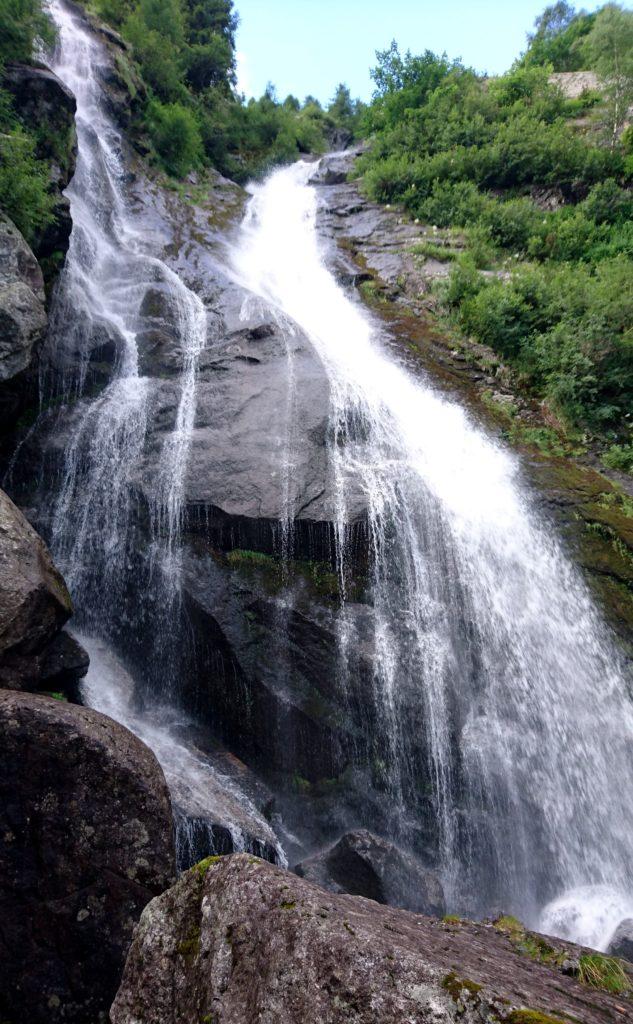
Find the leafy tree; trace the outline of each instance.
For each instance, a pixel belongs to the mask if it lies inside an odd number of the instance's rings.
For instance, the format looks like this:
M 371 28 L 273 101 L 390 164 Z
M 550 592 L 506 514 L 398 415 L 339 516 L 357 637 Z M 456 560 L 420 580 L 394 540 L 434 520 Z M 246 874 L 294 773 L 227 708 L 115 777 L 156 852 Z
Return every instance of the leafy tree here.
M 581 70 L 586 64 L 584 43 L 596 17 L 583 11 L 577 13 L 573 7 L 564 0 L 558 2 L 546 8 L 536 20 L 534 33 L 528 36 L 528 49 L 521 63 L 528 65 L 550 66 L 557 72 Z
M 206 43 L 196 43 L 186 48 L 184 59 L 186 70 L 186 80 L 188 84 L 196 93 L 210 86 L 228 86 L 233 62 L 233 52 L 227 39 L 220 35 L 212 35 Z
M 587 40 L 587 48 L 594 68 L 602 81 L 606 99 L 607 126 L 611 147 L 615 148 L 621 131 L 625 124 L 629 108 L 633 102 L 633 12 L 626 11 L 614 3 L 609 3 L 599 11 Z

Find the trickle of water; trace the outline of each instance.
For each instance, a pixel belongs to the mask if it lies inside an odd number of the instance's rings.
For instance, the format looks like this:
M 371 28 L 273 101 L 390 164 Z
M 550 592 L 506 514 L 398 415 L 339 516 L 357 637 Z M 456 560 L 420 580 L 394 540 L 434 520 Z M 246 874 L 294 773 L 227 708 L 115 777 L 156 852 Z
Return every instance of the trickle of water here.
M 406 372 L 382 346 L 378 324 L 340 288 L 326 267 L 316 228 L 318 194 L 306 183 L 315 165 L 300 163 L 272 174 L 254 193 L 234 258 L 235 271 L 242 283 L 300 325 L 323 360 L 331 386 L 331 456 L 338 481 L 339 562 L 345 560 L 346 480 L 360 475 L 366 495 L 373 568 L 375 687 L 382 704 L 381 742 L 394 801 L 393 831 L 406 841 L 412 807 L 424 773 L 431 781 L 442 871 L 451 906 L 484 913 L 503 907 L 536 927 L 543 904 L 569 890 L 598 885 L 618 892 L 621 918 L 633 889 L 633 780 L 630 770 L 633 712 L 619 655 L 580 577 L 533 506 L 515 458 L 477 428 L 464 411 Z M 587 922 L 562 924 L 549 909 L 544 920 L 575 938 L 588 935 Z M 583 913 L 596 920 L 601 890 L 581 888 L 586 896 Z M 423 708 L 423 737 L 417 734 L 415 708 Z M 597 924 L 591 936 L 603 942 L 603 933 Z M 344 635 L 345 609 L 339 618 Z

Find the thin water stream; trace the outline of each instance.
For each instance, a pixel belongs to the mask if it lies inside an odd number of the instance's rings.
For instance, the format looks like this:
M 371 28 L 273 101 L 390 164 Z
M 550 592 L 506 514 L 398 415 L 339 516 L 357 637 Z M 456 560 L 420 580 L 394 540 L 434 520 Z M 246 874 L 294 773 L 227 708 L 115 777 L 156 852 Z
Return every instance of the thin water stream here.
M 123 723 L 151 747 L 163 767 L 175 803 L 179 860 L 187 861 L 192 821 L 207 833 L 206 846 L 213 850 L 212 822 L 228 829 L 235 849 L 244 849 L 249 825 L 284 859 L 275 835 L 247 795 L 185 739 L 191 724 L 177 708 L 177 679 L 164 651 L 179 599 L 184 485 L 195 414 L 197 363 L 208 339 L 204 304 L 164 262 L 152 254 L 152 239 L 129 203 L 122 137 L 107 110 L 100 79 L 111 59 L 78 13 L 59 0 L 51 0 L 49 7 L 59 35 L 51 67 L 76 96 L 78 149 L 77 170 L 69 188 L 73 228 L 67 260 L 54 303 L 49 343 L 54 357 L 56 345 L 74 346 L 84 361 L 81 373 L 59 381 L 59 374 L 43 380 L 43 391 L 52 388 L 64 398 L 81 397 L 68 439 L 52 512 L 52 549 L 71 589 L 84 644 L 92 659 L 83 694 L 87 703 Z M 182 359 L 173 427 L 165 433 L 149 514 L 154 570 L 151 577 L 156 614 L 153 658 L 166 657 L 163 689 L 149 706 L 140 707 L 133 676 L 111 647 L 110 636 L 119 631 L 139 533 L 133 528 L 138 501 L 131 480 L 143 458 L 152 408 L 151 380 L 140 373 L 138 335 L 143 326 L 142 302 L 151 288 L 160 287 L 170 296 L 174 332 Z M 84 393 L 91 338 L 117 339 L 117 359 L 110 384 L 92 401 Z

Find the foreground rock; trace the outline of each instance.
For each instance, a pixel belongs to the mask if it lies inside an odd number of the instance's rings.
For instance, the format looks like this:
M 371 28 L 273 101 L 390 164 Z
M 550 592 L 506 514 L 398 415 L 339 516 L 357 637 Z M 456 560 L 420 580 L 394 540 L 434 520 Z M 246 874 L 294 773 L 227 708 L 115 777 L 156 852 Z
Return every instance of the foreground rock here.
M 173 881 L 174 865 L 171 807 L 163 774 L 153 754 L 126 729 L 96 712 L 35 695 L 0 690 L 0 976 L 0 1019 L 16 1024 L 53 1024 L 58 1021 L 92 1024 L 105 1014 L 117 988 L 134 925 L 146 903 Z
M 55 651 L 50 649 L 72 611 L 71 600 L 62 577 L 56 568 L 43 541 L 4 492 L 0 492 L 0 686 L 22 689 L 34 689 L 48 677 L 54 677 L 58 683 L 66 658 L 58 639 Z
M 419 913 L 440 916 L 445 912 L 444 894 L 440 881 L 434 873 L 426 868 L 413 856 L 401 850 L 394 844 L 365 830 L 357 830 L 346 834 L 333 846 L 296 865 L 295 870 L 298 875 L 333 892 L 362 896 L 373 900 Z
M 465 922 L 454 925 L 392 909 L 356 897 L 331 895 L 307 882 L 246 855 L 237 855 L 195 866 L 172 889 L 147 906 L 134 937 L 120 988 L 111 1012 L 111 1024 L 173 1024 L 177 1021 L 211 1021 L 215 1024 L 354 1022 L 361 1024 L 426 1024 L 452 1021 L 524 1024 L 562 1024 L 562 1020 L 582 1020 L 584 1024 L 630 1019 L 631 1001 L 589 989 L 559 971 L 518 954 L 508 937 L 492 926 Z

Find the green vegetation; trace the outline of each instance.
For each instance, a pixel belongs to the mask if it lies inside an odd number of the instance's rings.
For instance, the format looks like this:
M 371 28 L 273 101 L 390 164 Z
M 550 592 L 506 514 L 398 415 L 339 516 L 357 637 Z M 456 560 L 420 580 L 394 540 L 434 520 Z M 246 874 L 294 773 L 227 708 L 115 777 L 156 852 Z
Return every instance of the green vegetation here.
M 50 43 L 54 37 L 52 25 L 44 13 L 40 0 L 0 0 L 0 208 L 15 224 L 30 243 L 34 241 L 37 233 L 52 221 L 54 200 L 49 191 L 49 169 L 47 164 L 36 156 L 37 136 L 21 124 L 14 110 L 11 96 L 3 84 L 5 64 L 10 61 L 28 60 L 37 41 Z
M 291 95 L 281 102 L 270 84 L 261 99 L 246 101 L 235 93 L 235 35 L 238 19 L 230 0 L 90 0 L 95 13 L 118 30 L 131 46 L 133 58 L 149 96 L 140 113 L 140 128 L 147 133 L 160 163 L 168 173 L 181 178 L 194 169 L 210 165 L 240 183 L 263 172 L 273 164 L 293 161 L 303 154 L 324 151 L 334 134 L 342 131 L 352 136 L 357 129 L 362 106 L 352 99 L 346 86 L 340 85 L 326 110 L 311 96 L 301 102 Z
M 507 1019 L 510 1024 L 567 1024 L 562 1018 L 552 1016 L 536 1010 L 523 1008 L 512 1011 Z
M 222 856 L 218 855 L 212 855 L 195 864 L 191 869 L 191 871 L 196 873 L 200 879 L 204 879 L 210 868 L 216 865 L 222 860 Z
M 596 953 L 581 956 L 579 960 L 578 978 L 582 982 L 591 987 L 617 994 L 632 991 L 632 980 L 624 969 L 621 961 L 615 958 Z
M 438 285 L 438 297 L 455 327 L 491 347 L 518 370 L 524 388 L 544 399 L 563 423 L 599 436 L 610 443 L 605 464 L 627 469 L 631 466 L 629 426 L 633 388 L 633 128 L 623 129 L 629 104 L 633 101 L 633 13 L 610 3 L 594 14 L 577 14 L 567 3 L 556 3 L 539 18 L 525 54 L 506 75 L 488 81 L 460 62 L 430 53 L 401 55 L 395 43 L 376 57 L 374 100 L 363 116 L 363 129 L 372 139 L 371 149 L 357 162 L 367 194 L 376 201 L 399 204 L 413 218 L 438 228 L 458 229 L 466 239 L 466 253 L 458 256 L 435 239 L 418 246 L 420 256 L 454 260 L 448 283 Z M 592 69 L 600 82 L 600 90 L 569 100 L 549 78 L 553 71 Z
M 50 44 L 54 38 L 53 28 L 50 20 L 44 12 L 41 0 L 0 0 L 0 65 L 10 61 L 27 61 L 31 59 L 35 44 L 39 42 Z
M 463 979 L 458 977 L 455 972 L 451 972 L 442 979 L 442 986 L 450 995 L 454 1001 L 462 1001 L 472 999 L 476 999 L 482 988 L 481 985 L 469 979 Z
M 534 961 L 555 966 L 560 964 L 565 959 L 566 955 L 564 951 L 551 945 L 539 934 L 528 931 L 522 923 L 514 916 L 502 916 L 493 922 L 495 929 L 508 937 L 518 953 Z

